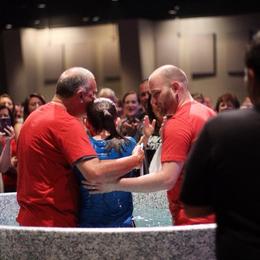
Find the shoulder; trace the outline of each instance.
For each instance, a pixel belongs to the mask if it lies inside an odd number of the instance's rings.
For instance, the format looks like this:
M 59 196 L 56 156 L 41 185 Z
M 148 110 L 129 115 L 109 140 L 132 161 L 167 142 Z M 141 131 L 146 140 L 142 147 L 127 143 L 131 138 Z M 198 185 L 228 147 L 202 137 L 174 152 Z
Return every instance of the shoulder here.
M 136 145 L 136 141 L 133 137 L 129 136 L 128 135 L 125 139 L 125 142 L 123 143 L 127 143 L 129 145 Z
M 205 124 L 205 128 L 207 132 L 213 136 L 218 136 L 222 137 L 226 136 L 233 137 L 239 133 L 237 132 L 241 132 L 250 129 L 251 125 L 256 123 L 254 123 L 257 119 L 260 120 L 260 113 L 257 112 L 252 109 L 239 109 L 230 111 L 226 112 L 223 112 L 212 118 Z

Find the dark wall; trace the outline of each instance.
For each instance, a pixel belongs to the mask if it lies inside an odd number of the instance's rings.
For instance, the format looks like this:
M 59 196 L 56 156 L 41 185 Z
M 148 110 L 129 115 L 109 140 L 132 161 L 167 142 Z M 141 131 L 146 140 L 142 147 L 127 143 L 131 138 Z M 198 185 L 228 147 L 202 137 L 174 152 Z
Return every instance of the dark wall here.
M 7 92 L 7 86 L 6 75 L 5 58 L 3 38 L 3 33 L 1 30 L 0 35 L 0 92 L 1 94 L 5 92 Z

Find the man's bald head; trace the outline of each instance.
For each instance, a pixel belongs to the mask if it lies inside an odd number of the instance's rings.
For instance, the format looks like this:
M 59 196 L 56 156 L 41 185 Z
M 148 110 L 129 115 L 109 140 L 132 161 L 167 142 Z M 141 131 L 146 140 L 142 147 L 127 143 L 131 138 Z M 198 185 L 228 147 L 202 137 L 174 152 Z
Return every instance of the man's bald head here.
M 173 65 L 163 65 L 157 69 L 150 75 L 149 80 L 149 81 L 153 79 L 155 77 L 160 77 L 168 84 L 169 84 L 173 81 L 177 81 L 183 83 L 183 84 L 187 89 L 188 83 L 188 79 L 184 71 L 177 67 Z
M 82 86 L 83 87 L 84 87 L 87 91 L 92 81 L 95 80 L 93 73 L 86 69 L 81 67 L 74 67 L 68 69 L 63 72 L 58 80 L 56 90 L 56 94 L 61 97 L 66 98 L 72 97 L 77 89 Z

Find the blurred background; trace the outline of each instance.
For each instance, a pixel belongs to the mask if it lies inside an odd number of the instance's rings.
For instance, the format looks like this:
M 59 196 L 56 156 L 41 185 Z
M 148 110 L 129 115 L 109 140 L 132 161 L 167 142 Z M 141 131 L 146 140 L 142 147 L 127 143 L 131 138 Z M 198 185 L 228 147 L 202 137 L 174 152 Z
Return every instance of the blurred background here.
M 225 92 L 232 92 L 242 101 L 246 95 L 243 81 L 244 69 L 244 56 L 246 45 L 252 36 L 260 27 L 260 4 L 253 1 L 194 1 L 190 0 L 176 1 L 161 0 L 153 1 L 108 0 L 72 1 L 36 1 L 11 0 L 1 1 L 0 18 L 0 83 L 1 93 L 8 92 L 13 98 L 16 103 L 22 102 L 29 93 L 36 92 L 43 94 L 48 102 L 55 92 L 55 84 L 62 71 L 72 66 L 82 66 L 88 68 L 95 74 L 99 88 L 104 87 L 112 88 L 120 98 L 128 90 L 137 90 L 142 79 L 147 78 L 154 69 L 163 64 L 174 64 L 182 68 L 188 75 L 190 82 L 190 89 L 192 93 L 199 92 L 208 97 L 215 103 L 217 98 Z

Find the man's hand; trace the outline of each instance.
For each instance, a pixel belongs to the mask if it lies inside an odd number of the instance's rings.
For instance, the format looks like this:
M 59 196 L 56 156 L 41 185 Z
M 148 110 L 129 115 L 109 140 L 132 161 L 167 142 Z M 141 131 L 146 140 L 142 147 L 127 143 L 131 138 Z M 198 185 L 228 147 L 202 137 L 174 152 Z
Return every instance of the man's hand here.
M 82 180 L 83 187 L 88 190 L 89 193 L 92 194 L 105 193 L 115 191 L 116 187 L 117 180 L 113 184 L 113 182 L 106 183 L 102 183 L 92 182 L 92 183 L 86 180 L 84 180 L 83 182 Z
M 139 144 L 137 144 L 133 150 L 132 153 L 132 155 L 137 157 L 138 161 L 137 162 L 136 168 L 139 169 L 142 165 L 144 159 L 145 153 L 144 155 L 143 145 Z

